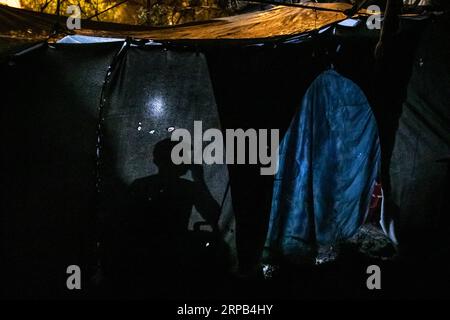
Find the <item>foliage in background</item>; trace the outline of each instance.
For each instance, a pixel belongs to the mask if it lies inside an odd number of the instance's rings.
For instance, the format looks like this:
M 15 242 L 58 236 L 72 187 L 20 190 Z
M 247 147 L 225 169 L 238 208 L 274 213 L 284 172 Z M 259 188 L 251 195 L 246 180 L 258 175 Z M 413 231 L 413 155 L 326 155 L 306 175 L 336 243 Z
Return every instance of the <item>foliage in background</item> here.
M 138 16 L 138 20 L 140 24 L 159 25 L 174 25 L 194 21 L 210 19 L 227 15 L 232 3 L 227 1 L 209 0 L 153 0 L 147 1 L 147 5 L 139 7 Z
M 153 25 L 157 26 L 172 25 L 195 21 L 205 20 L 228 15 L 236 6 L 237 0 L 130 0 L 109 10 L 108 9 L 124 1 L 122 0 L 60 0 L 60 14 L 66 15 L 67 6 L 76 5 L 81 8 L 82 18 L 89 18 L 95 16 L 93 19 L 100 21 L 107 21 L 120 23 Z M 57 4 L 57 0 L 20 0 L 22 7 L 30 10 L 47 13 L 56 13 Z

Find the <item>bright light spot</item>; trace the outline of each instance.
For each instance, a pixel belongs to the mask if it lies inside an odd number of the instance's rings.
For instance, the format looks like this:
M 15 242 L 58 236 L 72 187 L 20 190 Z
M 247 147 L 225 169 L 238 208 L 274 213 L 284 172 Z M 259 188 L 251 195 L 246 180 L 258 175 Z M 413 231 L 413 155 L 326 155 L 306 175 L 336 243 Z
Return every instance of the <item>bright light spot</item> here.
M 12 7 L 21 8 L 20 0 L 0 0 L 0 4 L 6 4 L 8 6 Z
M 147 104 L 147 112 L 152 116 L 159 116 L 163 113 L 164 109 L 164 102 L 161 96 L 153 96 L 149 101 Z
M 360 22 L 361 21 L 357 19 L 353 19 L 349 18 L 349 19 L 344 20 L 338 23 L 338 25 L 344 26 L 347 27 L 353 27 L 357 26 Z

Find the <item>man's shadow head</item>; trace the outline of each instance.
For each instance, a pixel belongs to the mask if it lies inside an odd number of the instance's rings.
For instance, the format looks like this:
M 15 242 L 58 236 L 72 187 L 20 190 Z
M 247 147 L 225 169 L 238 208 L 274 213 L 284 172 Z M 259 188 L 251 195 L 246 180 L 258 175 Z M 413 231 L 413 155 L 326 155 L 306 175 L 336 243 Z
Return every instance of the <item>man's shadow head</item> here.
M 172 160 L 171 154 L 173 149 L 179 142 L 168 139 L 165 139 L 158 142 L 155 146 L 153 150 L 153 160 L 154 164 L 158 167 L 158 174 L 164 176 L 173 178 L 177 178 L 186 174 L 189 169 L 189 166 L 185 164 L 175 164 Z

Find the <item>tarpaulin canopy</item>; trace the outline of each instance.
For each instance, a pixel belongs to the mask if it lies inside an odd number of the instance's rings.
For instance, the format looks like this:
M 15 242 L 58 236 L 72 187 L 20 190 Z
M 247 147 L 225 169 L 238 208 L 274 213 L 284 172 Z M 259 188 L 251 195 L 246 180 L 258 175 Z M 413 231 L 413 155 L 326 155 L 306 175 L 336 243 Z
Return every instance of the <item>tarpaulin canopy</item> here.
M 302 8 L 279 6 L 275 6 L 266 10 L 242 14 L 234 16 L 170 27 L 153 27 L 137 26 L 81 20 L 81 30 L 73 30 L 76 34 L 96 36 L 115 37 L 123 38 L 128 36 L 132 37 L 157 40 L 194 39 L 250 39 L 279 37 L 302 33 L 317 29 L 346 18 L 344 13 L 323 11 Z M 0 5 L 0 35 L 18 38 L 44 38 L 49 35 L 58 19 L 55 15 L 33 12 Z M 348 9 L 352 6 L 346 4 L 311 4 L 311 6 L 340 9 Z M 61 17 L 61 22 L 64 27 L 66 17 Z

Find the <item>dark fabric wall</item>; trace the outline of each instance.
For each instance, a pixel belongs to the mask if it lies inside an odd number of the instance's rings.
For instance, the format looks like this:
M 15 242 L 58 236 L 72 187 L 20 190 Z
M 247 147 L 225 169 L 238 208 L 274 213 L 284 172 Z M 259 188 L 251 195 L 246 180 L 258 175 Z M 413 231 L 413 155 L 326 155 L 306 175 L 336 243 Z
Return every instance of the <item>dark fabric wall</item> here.
M 117 44 L 86 46 L 48 48 L 44 47 L 14 60 L 8 65 L 3 65 L 1 74 L 4 81 L 2 87 L 2 139 L 4 143 L 2 157 L 2 244 L 4 256 L 1 263 L 7 269 L 3 274 L 8 285 L 3 287 L 11 297 L 59 296 L 66 291 L 66 267 L 75 263 L 85 269 L 90 255 L 95 217 L 93 202 L 96 194 L 95 181 L 95 167 L 97 116 L 97 109 L 105 71 L 118 48 Z
M 450 154 L 450 37 L 450 15 L 437 17 L 428 24 L 420 36 L 418 45 L 413 57 L 411 76 L 409 80 L 397 131 L 389 169 L 392 192 L 391 210 L 397 210 L 399 217 L 400 241 L 402 254 L 409 256 L 431 256 L 438 259 L 449 254 L 448 248 L 443 244 L 448 243 L 450 230 L 448 214 L 448 200 L 450 195 L 448 191 Z

